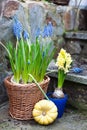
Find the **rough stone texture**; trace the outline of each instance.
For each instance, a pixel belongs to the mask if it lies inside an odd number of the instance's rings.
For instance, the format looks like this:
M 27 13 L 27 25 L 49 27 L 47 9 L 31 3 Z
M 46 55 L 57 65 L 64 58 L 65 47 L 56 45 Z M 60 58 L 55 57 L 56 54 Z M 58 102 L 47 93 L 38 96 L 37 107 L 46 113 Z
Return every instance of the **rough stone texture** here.
M 82 9 L 81 11 L 80 9 L 79 22 L 79 28 L 78 26 L 79 30 L 87 30 L 87 21 L 86 17 L 87 13 L 87 9 Z
M 19 6 L 19 3 L 15 1 L 8 1 L 5 5 L 3 12 L 3 16 L 8 18 L 13 16 L 14 15 L 16 10 L 18 10 Z
M 85 7 L 83 8 L 74 7 L 68 6 L 66 11 L 65 11 L 63 20 L 64 22 L 65 30 L 67 31 L 76 30 L 74 31 L 81 30 L 87 30 L 87 21 L 86 17 L 87 13 L 87 9 Z
M 62 118 L 58 119 L 56 119 L 56 121 L 52 124 L 47 126 L 43 126 L 38 124 L 33 120 L 23 121 L 16 120 L 11 118 L 8 113 L 8 104 L 3 105 L 0 109 L 0 130 L 36 130 L 34 129 L 43 130 L 87 130 L 87 115 L 86 113 L 82 114 L 83 113 L 76 111 L 78 110 L 72 109 L 67 107 L 65 112 Z
M 81 52 L 81 48 L 78 41 L 68 40 L 67 39 L 67 45 L 66 43 L 65 48 L 70 54 L 74 55 L 75 54 L 80 54 Z
M 0 22 L 0 40 L 5 41 L 7 41 L 12 38 L 13 34 L 12 36 L 12 19 L 13 15 L 17 12 L 15 12 L 18 8 L 18 2 L 17 1 L 13 1 L 8 0 L 0 2 L 1 9 Z
M 77 15 L 78 8 L 68 7 L 67 8 L 67 9 L 65 13 L 64 14 L 64 22 L 65 30 L 68 31 L 79 29 L 78 28 L 79 23 Z
M 7 93 L 6 94 L 6 89 L 5 89 L 3 81 L 4 79 L 7 75 L 4 73 L 4 74 L 0 72 L 0 104 L 8 100 Z
M 64 48 L 71 54 L 72 54 L 73 59 L 75 64 L 79 67 L 83 67 L 84 64 L 85 66 L 87 62 L 86 58 L 87 60 L 87 49 L 86 51 L 87 45 L 87 32 L 67 32 L 64 37 L 65 37 L 66 41 L 66 45 L 65 43 Z
M 73 32 L 66 32 L 64 37 L 70 39 L 85 40 L 87 40 L 87 32 L 85 31 L 79 32 L 81 31 L 75 32 L 71 31 Z
M 8 68 L 6 67 L 7 63 L 5 59 L 4 61 L 4 55 L 3 50 L 4 49 L 0 48 L 0 104 L 4 102 L 8 99 L 7 96 L 6 89 L 5 89 L 3 81 L 4 79 L 7 75 L 8 74 L 4 71 Z
M 87 1 L 85 0 L 81 0 L 83 1 L 79 0 L 75 1 L 77 0 L 70 0 L 69 5 L 72 6 L 78 6 L 79 2 L 81 1 L 80 5 L 81 7 L 84 6 L 82 7 L 87 6 Z
M 87 95 L 86 97 L 87 93 L 87 85 L 82 84 L 78 84 L 74 82 L 66 81 L 64 85 L 64 91 L 68 94 L 69 98 L 69 100 L 68 100 L 71 105 L 78 109 L 82 111 L 87 111 Z

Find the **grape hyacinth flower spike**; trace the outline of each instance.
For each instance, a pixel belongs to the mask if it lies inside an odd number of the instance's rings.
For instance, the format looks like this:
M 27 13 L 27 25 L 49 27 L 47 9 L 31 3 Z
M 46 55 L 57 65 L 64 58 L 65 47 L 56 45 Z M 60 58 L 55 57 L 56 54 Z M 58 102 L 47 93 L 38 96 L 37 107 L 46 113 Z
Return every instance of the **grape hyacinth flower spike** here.
M 29 33 L 25 30 L 24 29 L 23 36 L 25 40 L 29 39 Z
M 75 73 L 80 73 L 84 70 L 78 67 L 76 67 L 71 70 Z
M 41 31 L 39 27 L 36 32 L 36 38 L 37 38 L 41 35 Z
M 44 28 L 44 30 L 42 34 L 43 37 L 51 37 L 53 32 L 53 27 L 51 22 L 49 22 L 48 25 L 47 24 Z
M 23 28 L 21 23 L 15 16 L 14 21 L 13 28 L 13 32 L 17 39 L 20 39 L 22 34 Z

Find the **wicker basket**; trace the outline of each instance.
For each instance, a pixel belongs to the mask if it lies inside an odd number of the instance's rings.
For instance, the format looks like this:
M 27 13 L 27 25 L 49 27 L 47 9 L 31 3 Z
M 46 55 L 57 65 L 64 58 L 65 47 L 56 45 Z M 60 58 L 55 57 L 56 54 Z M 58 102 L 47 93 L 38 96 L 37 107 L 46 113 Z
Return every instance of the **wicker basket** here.
M 32 111 L 34 107 L 34 105 L 37 104 L 35 103 L 44 98 L 43 94 L 41 92 L 38 87 L 37 87 L 35 83 L 28 84 L 24 85 L 18 84 L 19 85 L 11 83 L 10 81 L 11 77 L 6 77 L 8 78 L 5 78 L 4 82 L 6 87 L 9 99 L 9 112 L 12 117 L 16 119 L 23 120 L 33 119 L 32 115 Z M 40 83 L 40 85 L 45 92 L 47 91 L 49 80 L 50 82 L 50 78 L 46 76 L 43 81 L 43 82 Z

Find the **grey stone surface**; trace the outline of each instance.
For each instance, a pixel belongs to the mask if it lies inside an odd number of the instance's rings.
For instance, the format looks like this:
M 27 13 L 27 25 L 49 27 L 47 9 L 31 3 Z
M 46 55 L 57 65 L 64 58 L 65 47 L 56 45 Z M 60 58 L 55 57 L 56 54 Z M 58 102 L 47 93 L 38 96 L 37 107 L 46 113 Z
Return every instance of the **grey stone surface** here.
M 36 31 L 38 28 L 42 28 L 43 30 L 43 25 L 45 24 L 44 21 L 46 17 L 46 12 L 43 5 L 37 4 L 31 4 L 33 3 L 29 4 L 29 21 L 31 28 L 31 36 L 33 40 L 36 36 Z
M 4 73 L 4 74 L 0 72 L 0 104 L 8 100 L 7 94 L 3 81 L 6 76 L 6 73 Z
M 74 66 L 81 67 L 86 66 L 87 62 L 86 58 L 87 60 L 87 48 L 86 50 L 87 46 L 87 37 L 86 39 L 87 32 L 85 31 L 81 31 L 83 32 L 68 32 L 65 34 L 65 38 L 66 44 L 64 46 L 65 49 L 72 55 L 73 59 L 73 63 L 77 65 Z M 85 68 L 85 70 L 84 73 L 86 70 Z
M 67 9 L 64 14 L 64 20 L 63 18 L 65 30 L 68 31 L 73 31 L 73 29 L 76 33 L 78 30 L 83 31 L 81 30 L 86 31 L 87 29 L 87 24 L 85 23 L 87 23 L 86 19 L 87 9 L 84 7 L 86 7 L 85 5 L 82 9 L 82 6 L 79 10 L 80 5 L 79 7 L 76 7 L 68 6 Z M 81 36 L 82 38 L 82 35 Z
M 78 25 L 75 23 L 77 22 L 76 15 L 77 9 L 76 9 L 72 7 L 67 7 L 67 9 L 64 14 L 64 26 L 66 31 L 70 31 L 75 29 Z
M 80 42 L 75 40 L 76 41 L 74 41 L 70 39 L 71 40 L 67 40 L 67 42 L 64 47 L 66 50 L 67 51 L 71 54 L 73 55 L 75 54 L 79 55 L 78 54 L 80 55 L 81 53 L 81 49 Z
M 79 2 L 80 3 L 80 6 L 87 6 L 87 1 L 85 0 L 80 1 L 82 0 L 79 0 L 75 1 L 77 0 L 70 0 L 69 5 L 74 6 L 78 6 Z M 81 4 L 80 2 L 81 1 Z
M 86 20 L 87 9 L 82 9 L 81 11 L 80 9 L 79 20 L 79 28 L 78 26 L 79 30 L 83 31 L 81 30 L 86 31 L 87 31 L 87 18 Z
M 66 93 L 67 93 L 69 98 L 68 99 L 69 104 L 70 104 L 79 110 L 84 112 L 85 110 L 87 113 L 87 95 L 86 97 L 87 93 L 87 85 L 79 84 L 78 84 L 74 82 L 68 81 L 66 80 L 64 84 L 64 88 L 63 88 Z
M 9 116 L 8 109 L 8 104 L 9 103 L 5 104 L 1 107 L 0 108 L 0 130 L 36 130 L 34 129 L 43 130 L 86 130 L 87 128 L 87 115 L 85 113 L 83 114 L 80 112 L 74 109 L 73 109 L 66 107 L 65 113 L 64 114 L 62 118 L 58 119 L 56 119 L 56 121 L 52 124 L 47 126 L 43 126 L 36 123 L 34 120 L 22 121 L 17 120 L 13 119 Z
M 69 74 L 71 73 L 67 74 L 66 79 L 66 80 L 71 81 L 78 83 L 84 84 L 87 85 L 87 76 L 77 75 L 79 74 L 75 75 L 77 74 Z M 57 76 L 58 78 L 57 73 L 53 73 L 49 74 L 50 76 L 55 77 L 57 78 Z
M 65 34 L 65 38 L 69 38 L 68 39 L 70 38 L 75 39 L 87 40 L 87 32 L 83 32 L 85 31 L 81 32 L 66 32 Z
M 84 70 L 84 67 L 82 72 L 77 74 L 73 72 L 72 74 L 72 71 L 67 74 L 66 79 L 67 80 L 72 81 L 78 83 L 79 83 L 87 85 L 87 76 L 85 72 L 87 70 Z M 55 71 L 53 73 L 49 73 L 50 76 L 57 78 L 58 76 L 57 77 L 58 73 L 58 70 L 55 64 L 54 60 L 51 60 L 53 61 L 49 64 L 48 69 L 48 71 L 53 71 L 51 70 Z
M 9 39 L 12 38 L 13 34 L 12 36 L 12 20 L 9 20 L 9 21 L 4 18 L 5 19 L 1 19 L 0 22 L 0 40 L 7 41 L 11 40 Z

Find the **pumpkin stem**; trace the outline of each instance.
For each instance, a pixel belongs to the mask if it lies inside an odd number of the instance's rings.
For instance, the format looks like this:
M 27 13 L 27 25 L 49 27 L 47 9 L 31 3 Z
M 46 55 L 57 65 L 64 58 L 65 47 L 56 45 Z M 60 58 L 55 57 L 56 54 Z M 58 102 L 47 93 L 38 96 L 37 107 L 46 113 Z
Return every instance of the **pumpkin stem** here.
M 33 80 L 40 90 L 46 99 L 49 100 L 49 99 L 41 87 L 35 79 L 30 73 L 29 75 Z

